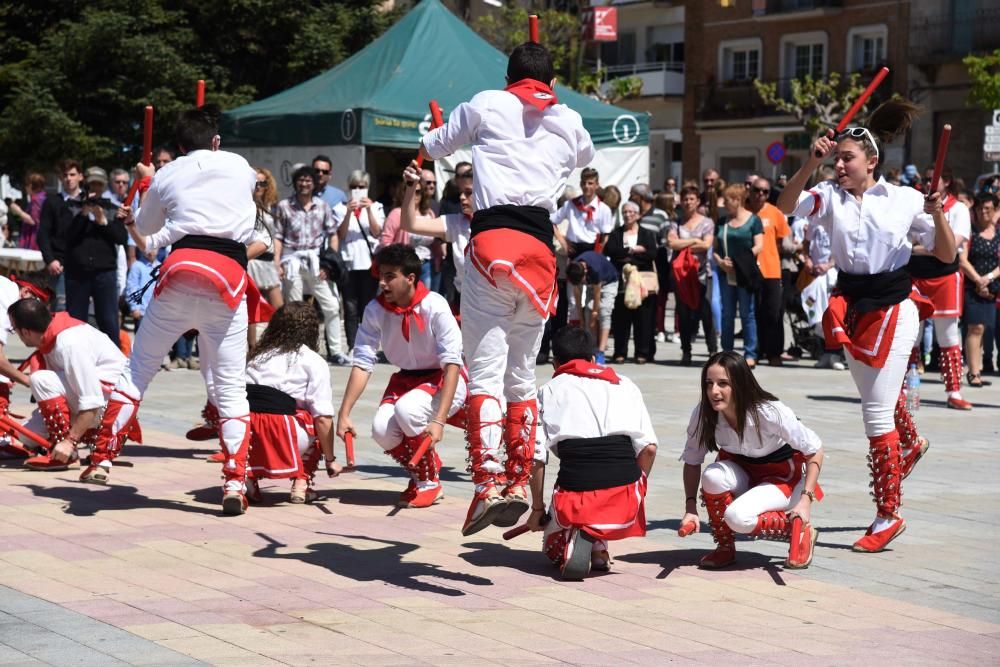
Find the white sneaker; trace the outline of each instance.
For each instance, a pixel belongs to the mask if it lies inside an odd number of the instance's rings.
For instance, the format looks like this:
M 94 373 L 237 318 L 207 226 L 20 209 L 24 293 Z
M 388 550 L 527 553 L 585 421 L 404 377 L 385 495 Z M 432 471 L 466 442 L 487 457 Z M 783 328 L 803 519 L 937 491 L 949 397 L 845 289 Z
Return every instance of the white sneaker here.
M 846 364 L 838 359 L 835 359 L 832 363 L 831 368 L 834 370 L 840 371 L 847 370 Z
M 664 332 L 660 332 L 656 334 L 656 341 L 662 343 L 667 341 L 667 338 Z

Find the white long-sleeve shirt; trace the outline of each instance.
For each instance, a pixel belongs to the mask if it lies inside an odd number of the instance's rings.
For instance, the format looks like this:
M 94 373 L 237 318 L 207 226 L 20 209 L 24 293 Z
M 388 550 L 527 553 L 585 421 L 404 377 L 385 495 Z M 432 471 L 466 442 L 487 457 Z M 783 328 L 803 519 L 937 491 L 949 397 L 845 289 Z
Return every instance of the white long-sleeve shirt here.
M 584 207 L 593 207 L 591 218 L 588 222 L 586 210 L 582 211 L 576 206 L 576 200 L 568 200 L 551 218 L 553 224 L 558 225 L 564 220 L 568 221 L 568 227 L 566 233 L 567 240 L 572 243 L 595 243 L 598 235 L 610 233 L 614 228 L 614 217 L 610 208 L 599 199 L 596 198 Z
M 786 444 L 808 456 L 815 454 L 822 444 L 817 434 L 800 422 L 790 408 L 779 401 L 768 401 L 761 405 L 758 412 L 748 411 L 742 440 L 720 413 L 715 432 L 716 443 L 719 449 L 735 454 L 753 458 L 760 458 L 779 450 Z M 687 431 L 687 440 L 680 460 L 689 465 L 701 465 L 709 451 L 700 445 L 700 404 L 693 409 Z M 759 425 L 756 414 L 760 416 Z
M 658 442 L 641 392 L 635 384 L 627 378 L 619 376 L 619 384 L 614 384 L 604 380 L 563 373 L 554 377 L 539 390 L 538 397 L 540 427 L 536 432 L 537 441 L 535 460 L 544 460 L 544 446 L 558 456 L 558 442 L 568 439 L 624 435 L 630 437 L 637 456 L 645 446 Z
M 253 235 L 256 209 L 252 196 L 256 182 L 256 173 L 242 156 L 224 151 L 197 150 L 180 157 L 161 168 L 154 176 L 149 189 L 144 198 L 135 223 L 138 231 L 145 236 L 153 236 L 154 247 L 164 247 L 187 235 L 203 235 L 249 243 Z
M 424 297 L 413 311 L 423 319 L 425 326 L 422 332 L 411 315 L 409 331 L 410 341 L 404 338 L 402 332 L 402 316 L 388 311 L 376 300 L 371 300 L 365 309 L 362 321 L 357 332 L 353 354 L 353 366 L 372 373 L 380 345 L 389 362 L 404 370 L 416 370 L 442 368 L 447 364 L 462 365 L 462 337 L 456 320 L 446 300 L 439 294 L 432 292 Z
M 118 382 L 127 359 L 117 346 L 113 344 L 106 334 L 87 324 L 66 328 L 56 336 L 56 341 L 52 351 L 44 355 L 47 369 L 58 373 L 63 380 L 67 391 L 67 401 L 74 411 L 90 410 L 103 407 L 106 402 L 102 383 L 113 386 Z
M 325 360 L 317 353 L 303 344 L 296 352 L 280 354 L 265 355 L 251 359 L 247 366 L 247 383 L 265 385 L 281 391 L 295 399 L 297 407 L 304 409 L 315 417 L 334 416 L 330 370 Z
M 432 159 L 439 159 L 453 153 L 462 146 L 471 145 L 474 176 L 474 208 L 478 211 L 504 204 L 542 207 L 551 213 L 555 211 L 555 202 L 563 192 L 567 178 L 575 168 L 587 166 L 593 159 L 595 152 L 589 133 L 585 130 L 580 115 L 565 105 L 556 104 L 539 111 L 524 104 L 514 94 L 500 90 L 487 90 L 476 95 L 468 102 L 461 104 L 452 111 L 446 124 L 427 133 L 422 139 L 423 146 Z
M 801 193 L 793 215 L 807 217 L 810 224 L 823 226 L 830 237 L 832 255 L 837 268 L 851 274 L 868 275 L 896 270 L 906 266 L 910 259 L 913 242 L 918 243 L 933 252 L 935 240 L 935 228 L 931 216 L 923 212 L 924 196 L 913 188 L 890 185 L 881 177 L 874 186 L 864 193 L 861 201 L 831 181 L 825 181 Z

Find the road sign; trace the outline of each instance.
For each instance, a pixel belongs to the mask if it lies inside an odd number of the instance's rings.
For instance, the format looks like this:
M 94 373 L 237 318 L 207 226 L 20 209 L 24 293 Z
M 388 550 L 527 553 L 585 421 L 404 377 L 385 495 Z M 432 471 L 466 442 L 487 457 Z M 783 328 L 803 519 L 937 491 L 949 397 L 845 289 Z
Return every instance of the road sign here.
M 984 127 L 983 161 L 992 162 L 1000 161 L 1000 109 L 994 109 L 992 116 L 992 125 L 988 125 Z
M 780 141 L 774 141 L 766 148 L 766 157 L 771 163 L 776 165 L 780 163 L 785 159 L 786 151 L 784 144 Z

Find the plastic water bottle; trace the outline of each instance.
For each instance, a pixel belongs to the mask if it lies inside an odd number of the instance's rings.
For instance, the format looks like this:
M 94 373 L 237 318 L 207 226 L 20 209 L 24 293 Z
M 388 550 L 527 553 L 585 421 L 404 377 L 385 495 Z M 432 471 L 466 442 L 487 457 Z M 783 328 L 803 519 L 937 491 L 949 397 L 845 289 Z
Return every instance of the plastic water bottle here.
M 906 407 L 911 414 L 918 410 L 920 406 L 920 386 L 921 380 L 916 364 L 911 364 L 905 378 Z

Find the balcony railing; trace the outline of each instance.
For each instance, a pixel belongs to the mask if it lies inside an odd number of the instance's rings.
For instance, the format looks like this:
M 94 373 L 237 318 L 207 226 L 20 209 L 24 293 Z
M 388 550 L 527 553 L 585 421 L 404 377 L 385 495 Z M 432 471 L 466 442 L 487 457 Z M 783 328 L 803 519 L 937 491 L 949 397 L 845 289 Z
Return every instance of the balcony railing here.
M 949 15 L 915 17 L 911 23 L 909 46 L 909 56 L 917 62 L 934 62 L 978 52 L 990 51 L 1000 47 L 1000 8 L 984 8 L 979 10 L 959 12 Z
M 675 61 L 640 63 L 606 66 L 605 70 L 607 82 L 621 77 L 636 76 L 643 81 L 642 96 L 661 96 L 665 95 L 680 96 L 684 94 L 684 63 Z
M 695 86 L 696 104 L 695 117 L 700 121 L 733 120 L 788 115 L 764 103 L 758 94 L 752 81 L 741 80 L 728 82 L 703 84 Z M 891 73 L 889 79 L 882 84 L 868 103 L 868 108 L 872 109 L 890 96 L 892 91 Z M 785 78 L 770 81 L 777 84 L 777 95 L 783 99 L 790 100 L 792 78 Z M 858 83 L 863 86 L 868 84 L 872 78 L 872 74 L 866 73 L 859 77 Z M 841 80 L 846 83 L 846 74 Z

